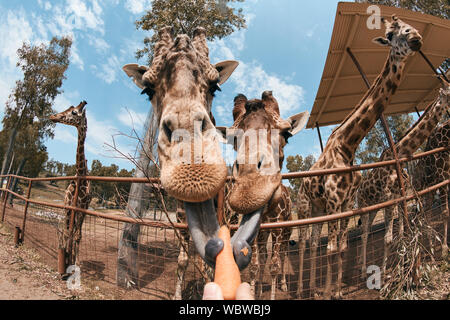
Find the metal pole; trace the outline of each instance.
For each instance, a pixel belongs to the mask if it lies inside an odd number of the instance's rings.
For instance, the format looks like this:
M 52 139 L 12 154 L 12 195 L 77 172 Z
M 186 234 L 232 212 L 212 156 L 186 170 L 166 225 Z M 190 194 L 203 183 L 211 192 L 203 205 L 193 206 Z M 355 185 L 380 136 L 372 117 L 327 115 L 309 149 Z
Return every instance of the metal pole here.
M 406 195 L 405 187 L 404 186 L 403 175 L 398 156 L 392 136 L 390 129 L 385 118 L 384 113 L 380 114 L 380 118 L 383 128 L 388 139 L 389 144 L 395 160 L 396 160 L 396 165 L 397 177 L 402 197 L 405 197 Z M 370 88 L 370 84 L 361 66 L 349 47 L 347 47 L 347 51 L 351 58 L 361 75 L 367 87 Z M 409 223 L 407 213 L 407 203 L 405 199 L 402 202 L 403 210 L 403 214 L 405 223 L 409 228 Z
M 420 119 L 421 116 L 419 110 L 418 111 L 417 106 L 414 107 L 417 114 Z
M 21 242 L 25 241 L 24 240 L 25 229 L 26 223 L 27 214 L 29 203 L 29 201 L 28 201 L 30 197 L 32 186 L 32 182 L 30 179 L 27 192 L 27 199 L 25 204 L 23 221 L 22 225 Z
M 11 177 L 12 176 L 8 176 L 8 181 L 6 189 L 6 191 L 4 191 L 3 203 L 2 216 L 1 221 L 4 222 L 5 213 L 7 200 L 9 187 L 10 187 Z
M 442 76 L 448 83 L 449 81 L 447 77 L 446 77 L 445 73 L 440 67 L 436 68 L 433 65 L 426 55 L 420 50 L 419 51 L 420 54 L 426 62 L 437 76 Z M 437 69 L 439 69 L 441 73 L 437 72 Z
M 320 130 L 318 122 L 316 122 L 316 126 L 319 138 L 321 150 L 322 153 L 323 151 L 323 144 Z

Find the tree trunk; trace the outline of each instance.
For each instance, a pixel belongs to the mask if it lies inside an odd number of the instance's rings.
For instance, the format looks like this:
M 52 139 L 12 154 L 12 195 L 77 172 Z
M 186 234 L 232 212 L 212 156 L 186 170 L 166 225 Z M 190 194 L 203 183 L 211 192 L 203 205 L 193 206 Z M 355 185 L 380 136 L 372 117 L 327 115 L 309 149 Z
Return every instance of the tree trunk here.
M 138 260 L 138 243 L 140 231 L 140 225 L 134 224 L 124 223 L 121 237 L 118 249 L 118 259 L 116 279 L 117 285 L 125 288 L 138 286 L 139 277 Z M 146 132 L 145 137 L 140 150 L 138 163 L 136 167 L 135 178 L 144 178 L 148 176 L 152 161 L 148 155 L 153 155 L 156 160 L 154 145 L 156 144 L 157 124 L 156 117 L 151 109 L 147 117 L 145 128 Z M 145 193 L 145 184 L 139 183 L 133 183 L 131 186 L 126 211 L 126 215 L 136 218 L 141 218 L 149 207 L 150 203 L 149 196 L 144 199 Z
M 10 130 L 10 134 L 8 142 L 8 146 L 4 155 L 1 171 L 1 175 L 3 175 L 7 174 L 8 167 L 10 166 L 11 159 L 16 138 L 18 131 L 18 125 L 17 125 Z M 19 122 L 20 124 L 20 119 Z
M 20 176 L 20 175 L 27 160 L 28 159 L 24 158 L 20 162 L 15 175 Z M 18 178 L 14 178 L 14 179 L 11 185 L 10 190 L 12 190 L 14 192 L 16 191 L 18 180 Z M 12 207 L 12 205 L 14 197 L 12 194 L 9 194 L 9 202 Z

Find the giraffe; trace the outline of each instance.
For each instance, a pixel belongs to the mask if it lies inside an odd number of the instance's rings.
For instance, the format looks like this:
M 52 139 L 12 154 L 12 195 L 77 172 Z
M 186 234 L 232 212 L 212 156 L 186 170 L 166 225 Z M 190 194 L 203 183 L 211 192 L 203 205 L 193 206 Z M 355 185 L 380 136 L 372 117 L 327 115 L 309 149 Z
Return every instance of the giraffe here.
M 82 101 L 77 107 L 71 106 L 66 110 L 57 114 L 50 116 L 50 120 L 56 123 L 60 123 L 76 127 L 78 132 L 78 139 L 76 157 L 76 176 L 87 176 L 87 165 L 85 157 L 84 146 L 87 129 L 87 121 L 85 108 L 87 101 Z M 70 224 L 71 210 L 66 210 L 65 226 L 60 239 L 60 244 L 66 249 L 66 265 L 75 264 L 79 265 L 79 247 L 82 235 L 82 226 L 85 214 L 80 212 L 75 212 L 72 235 L 68 233 Z M 88 209 L 91 200 L 90 187 L 90 182 L 86 180 L 80 180 L 77 199 L 74 199 L 76 191 L 76 185 L 75 181 L 71 181 L 65 192 L 64 204 L 70 206 L 76 206 L 83 209 Z M 73 237 L 73 250 L 68 249 L 68 240 L 70 236 Z
M 450 178 L 450 151 L 445 151 L 425 157 L 419 160 L 418 165 L 423 174 L 417 177 L 413 182 L 415 186 L 420 186 L 419 189 L 423 189 L 437 184 Z M 424 151 L 430 151 L 437 148 L 449 146 L 450 136 L 450 120 L 448 120 L 441 125 L 437 126 L 429 138 Z M 441 199 L 444 203 L 443 215 L 444 229 L 443 235 L 442 250 L 441 254 L 443 258 L 446 258 L 448 254 L 448 222 L 450 214 L 449 213 L 449 187 L 448 185 L 439 189 Z M 435 192 L 425 194 L 425 210 L 431 210 Z
M 270 222 L 288 221 L 292 219 L 291 210 L 292 206 L 288 189 L 282 184 L 281 171 L 284 159 L 283 149 L 288 139 L 302 130 L 309 116 L 309 112 L 303 112 L 295 115 L 286 120 L 281 119 L 278 104 L 271 91 L 265 91 L 262 95 L 262 99 L 247 100 L 245 96 L 241 94 L 236 97 L 234 101 L 233 117 L 235 121 L 228 136 L 234 139 L 232 142 L 237 153 L 237 159 L 233 168 L 234 183 L 227 200 L 232 210 L 243 215 L 243 219 L 253 220 L 255 224 Z M 291 228 L 260 230 L 256 228 L 247 233 L 246 240 L 248 244 L 253 243 L 256 236 L 257 240 L 251 247 L 253 254 L 250 269 L 251 286 L 256 292 L 256 281 L 259 277 L 259 294 L 262 293 L 263 268 L 267 259 L 267 242 L 270 234 L 272 238 L 272 251 L 270 264 L 271 286 L 271 293 L 270 298 L 274 301 L 277 285 L 277 277 L 282 270 L 281 289 L 287 292 L 286 273 L 284 263 L 287 253 L 288 242 L 291 235 Z M 236 240 L 234 235 L 232 239 L 232 243 Z
M 214 65 L 210 63 L 205 28 L 197 28 L 192 35 L 180 34 L 175 37 L 171 27 L 163 27 L 158 32 L 158 40 L 155 46 L 153 60 L 150 67 L 128 64 L 123 67 L 124 71 L 151 101 L 157 119 L 159 130 L 157 149 L 161 172 L 160 177 L 162 186 L 169 195 L 183 202 L 190 234 L 197 252 L 209 266 L 214 267 L 217 254 L 223 249 L 223 243 L 217 236 L 219 228 L 214 203 L 214 198 L 224 185 L 227 177 L 227 167 L 222 155 L 211 107 L 214 95 L 231 75 L 238 65 L 237 61 L 223 61 Z M 251 256 L 245 256 L 241 251 L 246 242 L 238 241 L 234 250 L 237 254 L 236 261 L 241 268 L 249 263 Z M 240 227 L 240 230 L 249 228 L 249 224 L 245 220 Z M 187 263 L 178 263 L 182 269 Z
M 448 108 L 448 98 L 450 94 L 450 88 L 447 83 L 445 90 L 441 89 L 438 96 L 427 108 L 420 118 L 394 146 L 399 158 L 403 158 L 412 156 L 431 134 L 445 112 Z M 357 193 L 358 204 L 361 208 L 384 202 L 401 197 L 395 166 L 383 167 L 373 169 L 365 176 Z M 384 241 L 384 256 L 382 268 L 384 275 L 386 270 L 386 264 L 389 251 L 389 246 L 393 239 L 394 207 L 389 207 L 384 209 L 384 218 L 386 227 Z M 361 216 L 362 240 L 362 251 L 361 255 L 362 267 L 362 277 L 366 277 L 366 252 L 369 229 L 375 218 L 377 212 L 372 212 Z M 381 155 L 379 161 L 393 160 L 393 156 L 391 148 L 387 148 Z M 404 181 L 409 181 L 406 172 L 403 172 L 405 177 Z M 399 213 L 399 221 L 402 222 L 402 215 Z M 400 232 L 402 232 L 402 226 L 400 226 Z
M 322 153 L 316 163 L 311 167 L 311 171 L 323 169 L 352 167 L 357 148 L 364 137 L 371 129 L 388 104 L 392 96 L 396 91 L 400 83 L 406 60 L 422 47 L 422 38 L 418 31 L 393 15 L 391 23 L 382 17 L 386 30 L 386 38 L 380 37 L 374 39 L 374 43 L 391 48 L 382 71 L 367 92 L 353 110 L 336 129 L 334 129 Z M 299 211 L 300 216 L 316 216 L 330 215 L 345 211 L 352 208 L 356 190 L 361 180 L 361 175 L 358 171 L 350 173 L 336 174 L 304 178 L 299 193 L 299 199 L 303 198 L 307 199 L 300 202 Z M 342 219 L 339 226 L 338 221 L 329 221 L 328 226 L 327 269 L 324 296 L 328 300 L 331 296 L 332 263 L 336 255 L 338 268 L 337 279 L 337 287 L 333 298 L 341 298 L 342 274 L 342 254 L 346 247 L 348 219 Z M 318 243 L 323 225 L 319 223 L 312 226 L 311 243 L 311 266 L 310 289 L 316 295 L 316 260 Z M 301 294 L 303 277 L 299 276 L 298 294 Z M 305 242 L 299 239 L 300 245 Z M 305 250 L 300 248 L 299 253 Z

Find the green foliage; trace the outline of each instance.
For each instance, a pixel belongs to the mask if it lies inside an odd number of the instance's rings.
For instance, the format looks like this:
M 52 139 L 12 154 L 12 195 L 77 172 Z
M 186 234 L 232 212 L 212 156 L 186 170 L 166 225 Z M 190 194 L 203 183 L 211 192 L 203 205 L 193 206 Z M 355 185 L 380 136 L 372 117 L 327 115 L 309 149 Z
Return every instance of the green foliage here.
M 245 0 L 154 0 L 151 7 L 140 19 L 135 22 L 136 28 L 148 31 L 153 31 L 153 36 L 144 38 L 144 48 L 137 51 L 135 56 L 139 59 L 147 55 L 149 65 L 152 59 L 153 47 L 157 39 L 157 31 L 163 27 L 168 26 L 173 27 L 176 34 L 183 33 L 191 36 L 196 27 L 205 27 L 207 34 L 207 38 L 210 42 L 215 39 L 220 39 L 231 34 L 236 30 L 246 27 L 244 17 L 242 13 L 242 8 L 235 8 L 228 5 L 238 2 L 242 2 Z
M 389 144 L 382 125 L 379 120 L 367 135 L 356 151 L 356 162 L 359 164 L 365 164 L 379 161 L 379 157 L 385 149 L 389 148 Z M 394 143 L 398 142 L 412 125 L 414 122 L 412 115 L 397 115 L 385 117 L 393 137 Z
M 450 2 L 447 0 L 356 0 L 356 2 L 365 3 L 384 5 L 396 7 L 403 8 L 428 14 L 436 16 L 442 18 L 446 19 L 450 19 Z
M 34 176 L 38 174 L 47 158 L 47 153 L 43 142 L 48 138 L 53 138 L 53 132 L 54 124 L 49 120 L 49 116 L 54 113 L 52 105 L 56 96 L 62 92 L 61 88 L 69 63 L 70 49 L 73 41 L 67 37 L 58 38 L 54 37 L 48 44 L 30 45 L 25 43 L 17 50 L 18 58 L 17 66 L 23 71 L 23 79 L 17 81 L 6 103 L 3 121 L 3 129 L 0 133 L 0 150 L 3 156 L 2 173 L 7 173 L 9 166 L 14 170 L 20 162 L 26 161 L 23 174 Z M 10 164 L 14 157 L 14 163 Z
M 101 203 L 105 201 L 114 201 L 116 205 L 120 204 L 127 201 L 129 190 L 130 192 L 131 183 L 125 182 L 103 182 L 91 181 L 91 187 L 93 196 L 98 198 Z M 99 160 L 93 160 L 91 168 L 89 175 L 93 176 L 114 177 L 133 177 L 134 173 L 134 168 L 132 171 L 128 171 L 125 169 L 121 169 L 119 172 L 119 167 L 113 163 L 109 166 L 103 166 Z
M 298 154 L 294 156 L 288 156 L 286 160 L 286 166 L 289 172 L 295 172 L 308 171 L 313 165 L 316 161 L 313 155 L 309 155 L 304 158 Z M 290 190 L 291 196 L 291 200 L 295 203 L 298 195 L 299 189 L 302 183 L 302 179 L 290 179 L 290 183 L 291 187 Z

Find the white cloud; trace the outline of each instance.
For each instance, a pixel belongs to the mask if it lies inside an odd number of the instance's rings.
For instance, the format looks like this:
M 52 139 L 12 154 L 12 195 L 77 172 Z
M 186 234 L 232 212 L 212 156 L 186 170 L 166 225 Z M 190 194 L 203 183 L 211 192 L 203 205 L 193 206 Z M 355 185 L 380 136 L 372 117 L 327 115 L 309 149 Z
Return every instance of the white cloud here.
M 102 64 L 99 69 L 96 65 L 91 66 L 96 76 L 103 80 L 108 84 L 110 84 L 116 81 L 117 79 L 117 72 L 121 69 L 121 65 L 117 56 L 113 55 L 107 59 L 106 63 Z
M 84 30 L 91 29 L 99 32 L 104 35 L 104 22 L 102 18 L 101 19 L 102 10 L 100 6 L 96 0 L 89 1 L 92 3 L 92 7 L 90 9 L 84 1 L 80 0 L 67 0 L 64 11 L 66 20 L 68 22 L 63 22 L 60 20 L 61 25 L 67 26 L 70 25 L 69 29 L 77 29 Z
M 149 10 L 151 7 L 151 0 L 126 0 L 125 4 L 124 5 L 127 10 L 134 14 L 139 14 L 145 11 L 145 10 Z
M 273 95 L 277 99 L 282 117 L 287 117 L 291 115 L 293 111 L 298 111 L 304 102 L 305 91 L 302 87 L 294 84 L 290 84 L 277 75 L 269 74 L 256 62 L 249 63 L 241 63 L 229 80 L 236 85 L 236 92 L 244 93 L 249 99 L 254 98 L 260 98 L 263 92 L 267 90 L 273 91 Z
M 145 122 L 147 115 L 144 113 L 140 113 L 130 109 L 126 108 L 121 108 L 120 112 L 117 117 L 118 120 L 123 124 L 130 128 L 140 130 L 144 127 Z
M 90 34 L 87 35 L 89 44 L 94 47 L 97 52 L 101 54 L 106 54 L 110 48 L 110 46 L 103 38 L 94 36 Z

